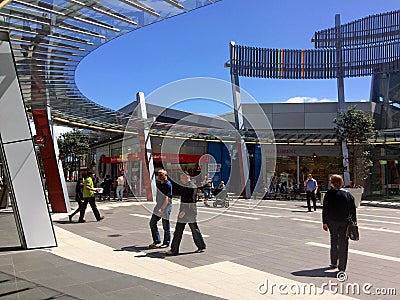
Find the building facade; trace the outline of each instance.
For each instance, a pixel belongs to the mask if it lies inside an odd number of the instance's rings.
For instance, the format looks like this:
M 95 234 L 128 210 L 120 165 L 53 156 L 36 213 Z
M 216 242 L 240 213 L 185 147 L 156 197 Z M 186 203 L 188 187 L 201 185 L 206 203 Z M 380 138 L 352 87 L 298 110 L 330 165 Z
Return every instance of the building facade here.
M 334 120 L 337 116 L 338 103 L 328 102 L 323 103 L 264 103 L 259 105 L 243 104 L 243 113 L 245 125 L 258 132 L 262 132 L 267 129 L 261 127 L 257 128 L 258 121 L 265 113 L 270 123 L 274 137 L 273 143 L 263 141 L 260 137 L 257 141 L 245 137 L 250 165 L 249 179 L 252 192 L 262 193 L 275 188 L 276 179 L 289 190 L 300 189 L 308 173 L 312 173 L 319 183 L 321 190 L 328 190 L 330 174 L 343 174 L 341 147 L 336 138 Z M 232 146 L 234 141 L 211 140 L 208 138 L 198 139 L 167 136 L 169 145 L 176 143 L 180 145 L 179 152 L 165 151 L 161 148 L 166 138 L 152 133 L 151 143 L 155 169 L 165 167 L 173 179 L 180 168 L 186 170 L 199 179 L 207 172 L 211 173 L 215 186 L 222 180 L 229 183 L 227 188 L 234 189 L 231 180 L 235 175 L 232 171 L 236 153 Z M 380 136 L 374 140 L 371 158 L 374 164 L 369 177 L 364 183 L 364 196 L 381 196 L 398 193 L 399 187 L 398 153 L 397 135 L 382 131 Z M 116 177 L 123 169 L 134 183 L 129 192 L 142 197 L 144 190 L 141 173 L 145 164 L 140 158 L 138 144 L 132 146 L 130 154 L 123 156 L 123 136 L 113 141 L 105 140 L 94 145 L 92 153 L 97 166 L 96 171 L 99 177 L 109 174 Z M 382 104 L 371 102 L 346 103 L 347 107 L 356 104 L 356 108 L 370 113 L 377 122 L 381 120 Z M 150 111 L 157 111 L 163 121 L 172 124 L 186 112 L 168 109 L 168 118 L 160 112 L 160 107 L 148 105 Z M 192 131 L 200 126 L 208 126 L 210 117 L 204 117 L 196 126 L 188 124 L 187 131 Z M 233 122 L 233 112 L 220 116 L 229 122 Z M 262 111 L 255 107 L 261 107 Z

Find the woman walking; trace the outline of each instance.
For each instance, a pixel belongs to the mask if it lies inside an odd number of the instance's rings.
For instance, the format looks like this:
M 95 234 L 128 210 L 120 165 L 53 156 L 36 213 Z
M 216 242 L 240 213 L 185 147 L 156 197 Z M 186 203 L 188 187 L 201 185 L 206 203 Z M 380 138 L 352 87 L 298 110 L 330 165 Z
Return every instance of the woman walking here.
M 347 226 L 350 218 L 354 222 L 356 222 L 356 210 L 354 197 L 348 191 L 341 188 L 344 184 L 343 179 L 340 175 L 335 174 L 330 177 L 331 184 L 331 188 L 324 197 L 322 219 L 323 217 L 323 229 L 327 232 L 329 228 L 331 246 L 330 251 L 330 258 L 331 262 L 330 267 L 333 269 L 338 268 L 338 270 L 343 272 L 346 270 L 348 254 L 348 238 L 346 235 Z

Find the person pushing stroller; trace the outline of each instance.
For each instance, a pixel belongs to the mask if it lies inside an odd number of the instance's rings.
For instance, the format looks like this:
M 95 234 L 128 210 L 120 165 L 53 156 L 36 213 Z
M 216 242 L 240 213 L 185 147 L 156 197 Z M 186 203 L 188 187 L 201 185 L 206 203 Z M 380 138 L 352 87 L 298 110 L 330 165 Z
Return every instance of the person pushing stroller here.
M 213 201 L 213 206 L 216 207 L 219 205 L 221 205 L 221 207 L 225 207 L 228 208 L 229 206 L 228 196 L 227 193 L 226 186 L 224 182 L 225 181 L 221 181 L 219 185 L 216 189 L 214 189 L 212 193 L 216 197 L 214 203 Z

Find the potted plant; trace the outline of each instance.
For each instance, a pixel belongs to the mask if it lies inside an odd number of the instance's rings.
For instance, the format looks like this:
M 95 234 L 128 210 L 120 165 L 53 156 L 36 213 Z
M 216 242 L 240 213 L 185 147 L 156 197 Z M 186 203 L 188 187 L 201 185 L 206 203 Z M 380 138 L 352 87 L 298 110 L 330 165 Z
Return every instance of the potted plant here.
M 361 203 L 362 195 L 364 191 L 364 188 L 360 185 L 357 185 L 353 186 L 345 186 L 345 189 L 349 191 L 352 194 L 355 199 L 355 203 L 356 207 L 359 207 Z
M 339 141 L 345 140 L 348 148 L 348 157 L 351 177 L 352 179 L 349 186 L 344 187 L 352 193 L 356 200 L 356 206 L 360 205 L 362 194 L 364 190 L 363 186 L 364 180 L 368 177 L 372 163 L 370 159 L 370 139 L 375 136 L 376 136 L 377 132 L 374 127 L 375 121 L 370 113 L 356 109 L 356 105 L 351 105 L 346 110 L 338 112 L 338 117 L 334 119 L 336 133 Z
M 88 134 L 76 129 L 71 130 L 73 131 L 66 132 L 61 134 L 57 139 L 59 151 L 60 152 L 59 159 L 61 160 L 65 177 L 67 182 L 67 174 L 71 175 L 73 174 L 78 175 L 80 168 L 80 162 L 83 158 L 87 156 L 89 149 L 89 139 Z M 68 181 L 67 184 L 68 192 L 70 196 L 75 195 L 75 182 L 70 184 Z M 74 179 L 72 175 L 72 181 Z

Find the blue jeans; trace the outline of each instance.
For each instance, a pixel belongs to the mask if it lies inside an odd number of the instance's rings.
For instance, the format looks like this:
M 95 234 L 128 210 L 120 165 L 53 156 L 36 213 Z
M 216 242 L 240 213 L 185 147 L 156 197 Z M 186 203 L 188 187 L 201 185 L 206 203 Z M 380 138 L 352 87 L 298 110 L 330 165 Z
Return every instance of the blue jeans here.
M 163 244 L 167 245 L 169 246 L 171 238 L 170 229 L 170 223 L 168 219 L 167 219 L 161 218 L 161 217 L 154 214 L 153 213 L 151 219 L 149 223 L 152 235 L 153 241 L 156 245 L 157 244 L 161 243 L 160 235 L 157 226 L 158 220 L 162 219 L 162 223 L 164 232 L 164 237 Z
M 117 186 L 116 192 L 117 194 L 118 200 L 122 201 L 123 197 L 124 186 Z
M 207 199 L 209 199 L 211 196 L 211 189 L 207 188 L 203 188 L 204 197 Z

